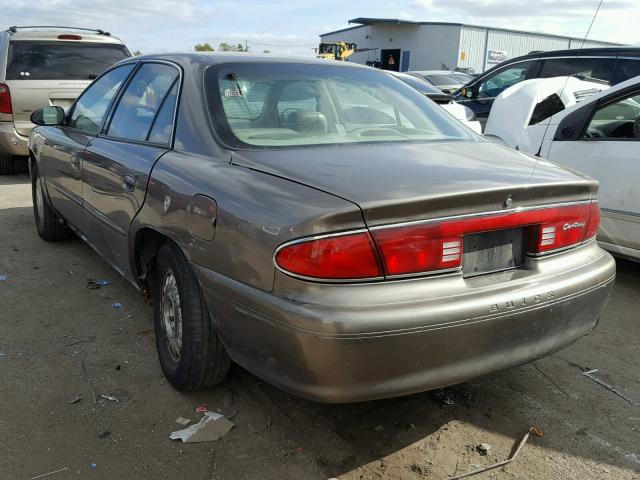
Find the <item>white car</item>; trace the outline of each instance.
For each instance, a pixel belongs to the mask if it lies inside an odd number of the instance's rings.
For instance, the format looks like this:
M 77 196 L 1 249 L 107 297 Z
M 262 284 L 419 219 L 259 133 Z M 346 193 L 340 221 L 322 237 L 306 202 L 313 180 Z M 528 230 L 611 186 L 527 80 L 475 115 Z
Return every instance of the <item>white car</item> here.
M 445 110 L 466 126 L 478 134 L 482 134 L 482 128 L 473 111 L 469 108 L 463 105 L 456 103 L 454 99 L 450 94 L 446 94 L 424 80 L 408 74 L 389 71 L 389 73 L 403 81 L 417 90 L 441 106 Z
M 640 261 L 640 189 L 638 185 L 640 177 L 640 75 L 612 87 L 590 95 L 577 103 L 579 95 L 571 101 L 569 92 L 586 92 L 586 90 L 576 90 L 570 85 L 559 95 L 553 85 L 541 83 L 538 87 L 539 95 L 528 97 L 514 92 L 504 97 L 502 108 L 510 111 L 513 117 L 494 117 L 493 127 L 488 121 L 485 133 L 496 141 L 588 174 L 600 182 L 599 198 L 602 214 L 601 226 L 598 237 L 601 246 L 615 254 Z M 533 125 L 523 127 L 521 119 L 514 123 L 511 118 L 524 119 L 525 125 L 531 123 L 536 111 L 543 117 L 545 113 L 540 113 L 545 107 L 549 115 Z M 571 104 L 565 107 L 564 101 L 548 100 L 553 94 Z M 497 99 L 488 120 L 494 115 Z

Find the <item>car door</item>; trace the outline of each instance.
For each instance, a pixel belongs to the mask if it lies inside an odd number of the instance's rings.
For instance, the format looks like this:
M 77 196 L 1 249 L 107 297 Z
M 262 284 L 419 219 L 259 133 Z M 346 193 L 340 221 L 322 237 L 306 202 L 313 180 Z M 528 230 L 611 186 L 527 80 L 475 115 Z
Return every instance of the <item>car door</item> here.
M 495 97 L 507 88 L 526 79 L 529 72 L 537 62 L 536 58 L 507 65 L 503 69 L 499 69 L 475 83 L 471 89 L 467 89 L 473 97 L 470 98 L 461 96 L 457 98 L 458 102 L 472 109 L 475 113 L 483 128 L 486 124 Z
M 39 172 L 44 175 L 50 199 L 54 208 L 69 222 L 80 230 L 84 230 L 84 226 L 82 174 L 84 149 L 99 132 L 109 107 L 118 90 L 133 69 L 134 65 L 128 64 L 112 69 L 89 86 L 72 107 L 64 125 L 60 127 L 48 127 L 41 155 L 44 172 Z
M 640 254 L 640 190 L 637 185 L 640 174 L 640 88 L 636 88 L 601 100 L 588 121 L 584 133 L 576 140 L 559 141 L 555 140 L 551 143 L 548 159 L 554 162 L 566 165 L 596 178 L 600 183 L 599 199 L 602 212 L 601 228 L 598 237 L 601 242 L 616 245 L 619 253 L 630 253 L 624 249 L 636 250 L 635 255 Z
M 177 65 L 161 62 L 144 62 L 135 72 L 117 100 L 108 122 L 103 128 L 103 133 L 92 139 L 85 152 L 83 174 L 83 196 L 87 217 L 87 238 L 115 268 L 127 275 L 129 268 L 127 234 L 130 224 L 142 205 L 145 197 L 148 178 L 156 161 L 170 149 L 176 106 L 181 74 Z

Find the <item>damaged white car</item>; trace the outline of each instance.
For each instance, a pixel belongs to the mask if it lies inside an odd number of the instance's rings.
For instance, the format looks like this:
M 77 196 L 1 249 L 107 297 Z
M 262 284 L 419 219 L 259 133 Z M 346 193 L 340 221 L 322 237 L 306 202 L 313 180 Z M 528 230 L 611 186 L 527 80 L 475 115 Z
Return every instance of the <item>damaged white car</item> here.
M 615 254 L 640 261 L 640 189 L 637 182 L 640 177 L 640 76 L 611 87 L 570 77 L 558 77 L 549 79 L 525 81 L 504 91 L 495 101 L 484 134 L 495 141 L 583 172 L 597 179 L 600 183 L 599 197 L 602 213 L 602 219 L 598 239 L 602 247 Z

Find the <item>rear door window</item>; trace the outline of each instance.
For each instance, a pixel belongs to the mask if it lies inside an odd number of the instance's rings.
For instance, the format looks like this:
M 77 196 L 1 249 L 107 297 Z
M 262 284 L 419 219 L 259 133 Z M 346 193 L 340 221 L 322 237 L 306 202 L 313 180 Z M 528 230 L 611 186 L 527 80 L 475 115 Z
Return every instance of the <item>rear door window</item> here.
M 612 78 L 612 85 L 617 84 L 634 77 L 640 75 L 640 59 L 628 59 L 620 58 L 616 61 Z
M 615 60 L 614 58 L 590 58 L 586 57 L 577 59 L 575 71 L 571 74 L 583 80 L 590 81 L 594 81 L 602 83 L 610 84 L 613 72 Z
M 549 78 L 561 76 L 568 76 L 573 74 L 576 70 L 576 63 L 577 59 L 574 57 L 570 57 L 566 58 L 558 58 L 544 59 L 542 62 L 542 68 L 536 78 Z
M 141 67 L 130 82 L 118 103 L 112 118 L 107 134 L 113 137 L 138 141 L 145 141 L 163 101 L 179 77 L 179 71 L 174 67 L 164 64 L 147 63 Z
M 39 80 L 94 79 L 115 63 L 131 56 L 126 47 L 121 44 L 110 44 L 90 42 L 66 41 L 37 41 L 16 40 L 9 44 L 6 80 Z

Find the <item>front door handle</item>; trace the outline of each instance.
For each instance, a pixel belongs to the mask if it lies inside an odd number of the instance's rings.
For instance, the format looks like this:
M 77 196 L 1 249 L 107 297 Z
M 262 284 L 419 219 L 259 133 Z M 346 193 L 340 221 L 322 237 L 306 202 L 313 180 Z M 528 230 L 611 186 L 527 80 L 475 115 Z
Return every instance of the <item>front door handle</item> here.
M 136 186 L 136 180 L 134 176 L 129 174 L 126 174 L 122 176 L 122 187 L 124 191 L 128 192 L 132 192 L 135 190 Z

